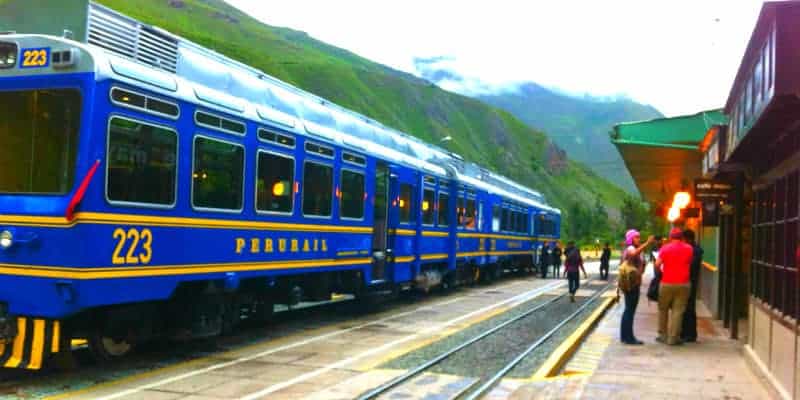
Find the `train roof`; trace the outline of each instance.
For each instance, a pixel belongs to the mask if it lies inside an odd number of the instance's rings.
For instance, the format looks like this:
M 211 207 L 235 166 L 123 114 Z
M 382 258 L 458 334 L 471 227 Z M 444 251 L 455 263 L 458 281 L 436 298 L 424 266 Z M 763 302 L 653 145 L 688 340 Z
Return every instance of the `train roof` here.
M 463 182 L 521 203 L 559 214 L 559 210 L 546 205 L 544 197 L 540 193 L 475 164 L 466 162 L 457 155 L 308 92 L 295 87 L 256 69 L 156 27 L 150 26 L 96 3 L 89 2 L 85 42 L 81 47 L 92 54 L 99 80 L 111 78 L 134 84 L 147 83 L 152 90 L 231 114 L 244 116 L 254 120 L 263 120 L 292 132 L 353 148 L 422 170 L 428 173 L 441 176 L 451 176 Z

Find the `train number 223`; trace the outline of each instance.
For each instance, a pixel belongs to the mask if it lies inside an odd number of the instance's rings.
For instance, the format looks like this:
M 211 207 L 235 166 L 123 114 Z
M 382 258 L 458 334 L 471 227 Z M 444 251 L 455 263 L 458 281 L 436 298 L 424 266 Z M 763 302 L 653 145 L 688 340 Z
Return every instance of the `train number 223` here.
M 48 66 L 49 62 L 49 48 L 35 48 L 31 49 L 23 49 L 22 54 L 23 61 L 20 67 L 23 68 L 39 68 Z
M 145 228 L 140 230 L 133 228 L 126 230 L 122 228 L 116 228 L 113 233 L 113 238 L 117 240 L 116 246 L 112 255 L 112 264 L 116 265 L 129 264 L 148 264 L 152 257 L 152 242 L 153 238 L 152 233 L 149 229 Z

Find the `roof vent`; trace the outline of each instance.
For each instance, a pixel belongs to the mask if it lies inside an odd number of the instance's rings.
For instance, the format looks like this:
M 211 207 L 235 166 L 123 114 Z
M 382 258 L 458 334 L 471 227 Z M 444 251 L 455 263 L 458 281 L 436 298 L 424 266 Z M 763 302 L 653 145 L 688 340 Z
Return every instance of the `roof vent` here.
M 92 4 L 90 8 L 89 15 L 88 43 L 115 54 L 173 73 L 177 71 L 177 40 L 155 29 L 141 24 L 136 21 L 116 13 L 111 10 Z

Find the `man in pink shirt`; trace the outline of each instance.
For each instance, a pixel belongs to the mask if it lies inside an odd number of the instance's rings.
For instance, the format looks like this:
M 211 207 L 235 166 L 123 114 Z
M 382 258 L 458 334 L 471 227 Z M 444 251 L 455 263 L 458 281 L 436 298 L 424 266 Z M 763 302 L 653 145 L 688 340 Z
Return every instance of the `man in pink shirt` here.
M 670 242 L 661 247 L 654 267 L 661 271 L 662 277 L 659 292 L 659 335 L 657 341 L 671 345 L 677 345 L 682 343 L 679 337 L 684 312 L 686 308 L 690 292 L 690 267 L 693 251 L 691 246 L 682 241 L 682 230 L 674 227 L 670 232 Z

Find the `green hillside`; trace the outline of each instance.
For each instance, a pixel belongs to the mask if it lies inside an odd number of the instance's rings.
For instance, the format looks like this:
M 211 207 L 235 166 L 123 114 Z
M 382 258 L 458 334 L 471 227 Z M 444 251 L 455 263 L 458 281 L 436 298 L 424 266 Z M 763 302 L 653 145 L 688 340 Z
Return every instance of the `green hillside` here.
M 608 134 L 614 124 L 626 121 L 637 121 L 663 117 L 661 113 L 651 106 L 640 104 L 628 99 L 601 100 L 589 97 L 585 98 L 574 97 L 555 92 L 534 83 L 529 83 L 520 86 L 514 91 L 479 97 L 482 101 L 508 111 L 529 125 L 542 130 L 562 148 L 566 150 L 570 158 L 584 163 L 600 175 L 632 193 L 636 193 L 637 189 L 618 152 L 608 139 Z
M 260 69 L 278 78 L 432 143 L 448 135 L 454 139 L 446 144 L 450 150 L 544 193 L 550 203 L 563 209 L 568 219 L 574 206 L 592 211 L 598 199 L 607 204 L 611 215 L 616 216 L 624 195 L 623 191 L 597 176 L 583 165 L 571 161 L 552 172 L 548 166 L 549 142 L 545 135 L 531 128 L 507 112 L 489 106 L 478 100 L 445 91 L 426 81 L 373 62 L 347 51 L 316 40 L 302 32 L 265 25 L 220 0 L 99 0 L 98 2 L 131 16 L 169 31 Z M 582 232 L 580 236 L 597 235 L 601 232 Z

